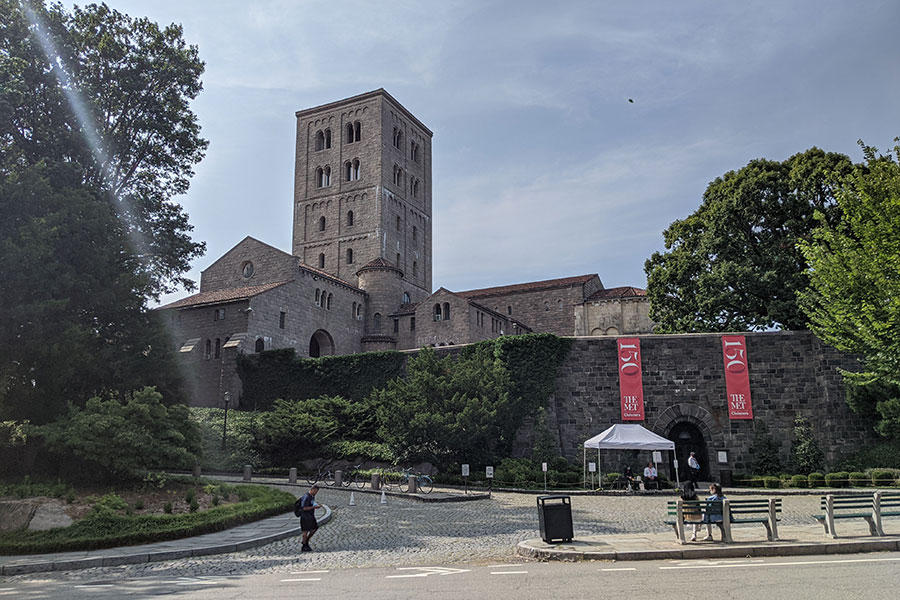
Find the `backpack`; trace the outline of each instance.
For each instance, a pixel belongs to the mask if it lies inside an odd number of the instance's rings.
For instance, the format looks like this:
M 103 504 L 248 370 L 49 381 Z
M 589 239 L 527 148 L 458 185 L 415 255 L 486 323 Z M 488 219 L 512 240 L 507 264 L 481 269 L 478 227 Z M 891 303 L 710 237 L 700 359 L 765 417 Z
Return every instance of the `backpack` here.
M 296 517 L 300 517 L 302 513 L 302 497 L 297 499 L 294 505 L 294 513 Z

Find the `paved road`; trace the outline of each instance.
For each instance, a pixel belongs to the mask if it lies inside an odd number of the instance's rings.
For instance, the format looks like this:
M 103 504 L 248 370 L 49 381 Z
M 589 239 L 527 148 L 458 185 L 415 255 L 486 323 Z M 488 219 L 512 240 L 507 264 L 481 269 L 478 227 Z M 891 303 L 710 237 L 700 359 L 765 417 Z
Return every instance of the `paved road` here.
M 369 600 L 423 597 L 452 600 L 466 597 L 521 600 L 525 598 L 697 598 L 771 600 L 894 599 L 900 574 L 900 553 L 887 553 L 814 557 L 673 561 L 550 563 L 508 562 L 478 565 L 441 565 L 364 569 L 294 569 L 278 574 L 184 577 L 148 577 L 131 580 L 113 579 L 72 582 L 42 580 L 0 585 L 0 596 L 103 600 L 112 598 L 169 595 L 190 598 L 219 600 L 232 598 L 279 599 L 306 597 L 321 599 L 365 597 Z
M 472 502 L 431 504 L 391 497 L 386 505 L 380 505 L 378 495 L 355 494 L 356 506 L 348 506 L 349 492 L 323 489 L 317 499 L 333 508 L 333 520 L 320 530 L 313 540 L 314 553 L 301 553 L 298 538 L 291 538 L 243 552 L 135 565 L 7 577 L 3 581 L 12 582 L 32 579 L 82 581 L 144 577 L 150 575 L 165 577 L 198 577 L 252 574 L 275 574 L 303 570 L 408 566 L 474 564 L 520 560 L 514 552 L 517 542 L 537 537 L 538 524 L 535 496 L 528 494 L 495 493 L 492 499 Z M 614 497 L 574 496 L 572 502 L 576 536 L 613 533 L 666 532 L 672 529 L 661 523 L 669 496 L 618 496 Z M 817 510 L 818 496 L 784 497 L 783 525 L 815 523 L 810 516 Z M 298 488 L 284 488 L 296 492 Z

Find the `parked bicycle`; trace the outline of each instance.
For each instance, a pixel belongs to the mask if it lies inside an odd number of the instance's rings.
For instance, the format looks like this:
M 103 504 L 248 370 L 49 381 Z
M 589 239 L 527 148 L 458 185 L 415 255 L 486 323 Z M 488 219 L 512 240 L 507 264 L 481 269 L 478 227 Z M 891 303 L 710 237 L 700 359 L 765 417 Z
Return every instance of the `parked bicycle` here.
M 345 487 L 349 487 L 352 483 L 359 489 L 363 489 L 366 482 L 366 475 L 362 472 L 360 470 L 361 465 L 358 464 L 352 467 L 348 467 L 347 471 L 343 474 L 342 481 L 342 485 Z
M 376 471 L 380 475 L 381 488 L 387 491 L 391 491 L 393 487 L 397 486 L 399 482 L 399 479 L 396 473 L 385 468 L 382 468 Z
M 417 492 L 424 494 L 430 494 L 433 490 L 433 482 L 430 476 L 418 472 L 413 474 L 411 469 L 407 468 L 401 472 L 398 486 L 400 491 L 406 493 L 410 487 L 410 479 L 415 479 L 415 487 Z
M 325 465 L 320 465 L 315 474 L 311 474 L 307 476 L 307 483 L 311 485 L 321 482 L 328 486 L 333 486 L 335 483 L 335 477 L 333 471 L 329 468 L 325 469 Z

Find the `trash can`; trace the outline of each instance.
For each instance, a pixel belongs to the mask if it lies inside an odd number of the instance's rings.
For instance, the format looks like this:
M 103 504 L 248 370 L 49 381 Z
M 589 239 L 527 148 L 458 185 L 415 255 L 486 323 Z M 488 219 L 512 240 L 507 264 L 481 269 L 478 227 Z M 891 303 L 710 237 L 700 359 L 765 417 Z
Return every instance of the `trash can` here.
M 540 532 L 541 537 L 546 543 L 563 542 L 571 542 L 573 538 L 573 527 L 570 496 L 566 495 L 537 496 L 537 504 L 539 516 Z
M 720 469 L 719 474 L 720 484 L 724 487 L 729 487 L 733 485 L 733 473 L 732 469 Z

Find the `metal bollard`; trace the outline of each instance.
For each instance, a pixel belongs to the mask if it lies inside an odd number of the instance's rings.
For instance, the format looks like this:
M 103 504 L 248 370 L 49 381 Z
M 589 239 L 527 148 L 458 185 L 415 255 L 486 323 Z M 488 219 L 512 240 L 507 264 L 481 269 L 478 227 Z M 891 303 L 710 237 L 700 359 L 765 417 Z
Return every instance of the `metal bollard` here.
M 297 482 L 297 468 L 293 467 L 289 469 L 289 477 L 288 479 L 290 484 L 296 484 Z
M 243 481 L 251 481 L 251 472 L 252 468 L 251 465 L 244 465 L 243 470 Z
M 409 475 L 408 480 L 409 487 L 408 489 L 408 493 L 413 494 L 417 493 L 417 480 L 415 475 Z
M 201 476 L 201 466 L 199 465 L 195 465 L 193 469 L 193 471 L 192 476 L 198 480 Z
M 373 473 L 371 477 L 371 489 L 376 491 L 381 489 L 381 478 L 379 473 Z
M 343 471 L 341 470 L 336 470 L 334 476 L 335 474 L 335 483 L 334 485 L 339 488 L 342 486 L 343 476 Z

